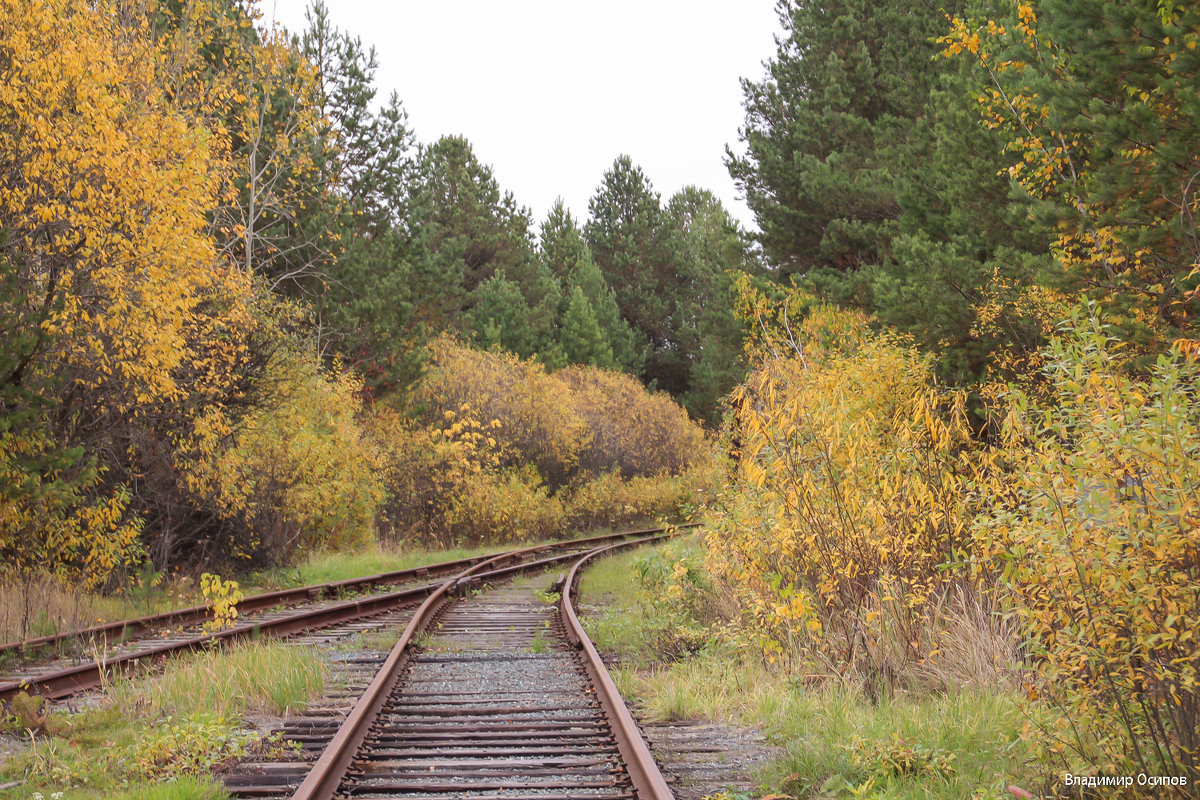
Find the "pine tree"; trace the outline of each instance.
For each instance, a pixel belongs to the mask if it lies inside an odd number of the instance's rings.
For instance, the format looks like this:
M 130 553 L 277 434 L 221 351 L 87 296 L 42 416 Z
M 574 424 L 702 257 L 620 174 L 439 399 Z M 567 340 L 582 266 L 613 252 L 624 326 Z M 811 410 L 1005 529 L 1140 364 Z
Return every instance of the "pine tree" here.
M 978 307 L 1006 286 L 1038 281 L 1048 265 L 1046 229 L 1028 226 L 1028 204 L 1002 172 L 997 134 L 976 124 L 978 75 L 941 57 L 937 37 L 947 31 L 946 16 L 936 8 L 896 1 L 787 0 L 779 9 L 784 31 L 764 81 L 744 81 L 746 156 L 729 155 L 728 166 L 756 214 L 764 253 L 781 282 L 795 278 L 831 301 L 871 311 L 878 319 L 909 334 L 938 355 L 941 376 L 961 384 L 978 379 L 997 346 L 1029 351 L 1038 345 L 1038 332 L 1020 318 L 1002 315 L 985 332 L 976 325 Z
M 374 113 L 376 57 L 373 49 L 364 49 L 359 39 L 338 31 L 331 23 L 325 3 L 316 1 L 307 13 L 308 27 L 297 41 L 316 72 L 316 100 L 321 121 L 319 158 L 320 182 L 328 191 L 322 203 L 309 211 L 309 224 L 327 230 L 335 259 L 326 269 L 322 284 L 305 288 L 315 304 L 322 350 L 335 352 L 364 375 L 369 390 L 379 392 L 406 385 L 419 376 L 424 332 L 415 320 L 407 239 L 398 224 L 406 207 L 406 189 L 413 167 L 414 136 L 407 124 L 407 116 L 394 93 L 380 111 Z
M 769 76 L 761 82 L 743 80 L 747 118 L 742 134 L 748 155 L 729 158 L 730 169 L 762 227 L 761 241 L 768 258 L 784 275 L 803 274 L 819 266 L 849 271 L 865 263 L 878 263 L 899 211 L 887 154 L 918 132 L 928 94 L 931 58 L 938 52 L 933 43 L 945 21 L 936 8 L 898 0 L 786 0 L 778 5 L 784 30 L 775 59 L 768 64 Z
M 590 302 L 581 287 L 577 285 L 572 288 L 562 320 L 560 344 L 568 364 L 588 364 L 603 368 L 611 369 L 616 367 L 611 346 L 607 342 L 594 313 Z
M 542 225 L 539 254 L 541 261 L 559 280 L 563 287 L 564 301 L 560 304 L 559 317 L 567 314 L 575 289 L 579 289 L 586 300 L 591 314 L 609 348 L 609 363 L 586 362 L 634 373 L 640 372 L 644 355 L 635 334 L 621 316 L 614 293 L 597 266 L 578 226 L 559 199 Z
M 695 187 L 686 187 L 668 200 L 665 217 L 676 242 L 677 268 L 672 315 L 677 356 L 688 369 L 688 388 L 679 401 L 693 416 L 711 423 L 718 423 L 720 399 L 746 375 L 743 354 L 744 329 L 734 315 L 733 274 L 740 272 L 756 272 L 744 235 L 720 202 L 711 192 Z
M 659 196 L 642 170 L 634 165 L 628 156 L 620 156 L 605 174 L 601 185 L 589 203 L 589 219 L 584 229 L 585 238 L 600 272 L 614 291 L 621 316 L 640 337 L 646 354 L 641 373 L 643 381 L 678 396 L 687 389 L 687 373 L 671 351 L 676 348 L 671 316 L 676 269 L 672 238 L 665 222 Z
M 534 255 L 529 210 L 519 206 L 509 192 L 502 192 L 489 166 L 480 163 L 463 137 L 444 137 L 434 144 L 420 147 L 405 225 L 409 235 L 418 318 L 434 330 L 456 330 L 482 342 L 499 343 L 522 356 L 529 356 L 551 346 L 561 291 L 557 278 Z M 515 286 L 521 300 L 517 315 L 500 309 L 498 303 L 517 299 L 511 288 Z

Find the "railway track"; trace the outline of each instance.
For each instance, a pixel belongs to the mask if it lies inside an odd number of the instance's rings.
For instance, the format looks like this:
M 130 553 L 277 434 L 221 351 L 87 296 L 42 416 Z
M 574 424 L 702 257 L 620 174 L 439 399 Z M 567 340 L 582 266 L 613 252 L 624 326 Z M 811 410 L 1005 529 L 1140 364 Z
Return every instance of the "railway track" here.
M 423 602 L 390 652 L 362 658 L 361 662 L 379 667 L 349 710 L 320 707 L 284 729 L 284 736 L 304 746 L 306 758 L 244 763 L 224 779 L 237 797 L 327 800 L 344 797 L 497 800 L 559 800 L 590 797 L 599 800 L 665 800 L 672 795 L 602 662 L 578 622 L 571 598 L 581 566 L 596 555 L 660 538 L 656 535 L 598 547 L 583 554 L 561 554 L 495 571 L 478 565 L 445 582 Z M 495 585 L 500 578 L 569 563 L 557 607 L 533 586 Z M 361 668 L 353 682 L 363 685 Z
M 284 638 L 416 607 L 443 584 L 428 579 L 471 572 L 493 573 L 547 554 L 575 553 L 588 547 L 659 532 L 662 528 L 620 533 L 518 549 L 493 555 L 445 562 L 407 570 L 250 596 L 238 605 L 245 614 L 234 628 L 207 634 L 199 629 L 208 612 L 203 606 L 118 622 L 81 631 L 0 646 L 0 653 L 32 653 L 39 648 L 60 647 L 69 641 L 90 643 L 89 651 L 71 659 L 27 664 L 11 674 L 0 676 L 0 701 L 8 701 L 23 690 L 57 700 L 101 685 L 112 677 L 180 653 L 258 637 Z M 349 599 L 336 599 L 347 592 L 371 592 L 375 593 Z

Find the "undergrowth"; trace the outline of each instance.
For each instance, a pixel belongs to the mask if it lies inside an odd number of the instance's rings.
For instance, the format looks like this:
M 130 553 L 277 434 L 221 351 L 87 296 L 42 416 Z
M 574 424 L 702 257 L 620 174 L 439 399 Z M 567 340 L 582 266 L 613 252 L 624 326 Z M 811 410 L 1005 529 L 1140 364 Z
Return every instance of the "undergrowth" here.
M 4 798 L 34 798 L 36 794 L 59 800 L 90 798 L 109 800 L 214 800 L 228 795 L 211 777 L 223 767 L 256 753 L 284 757 L 293 749 L 281 739 L 244 726 L 242 716 L 248 713 L 279 715 L 294 713 L 325 689 L 326 669 L 320 657 L 311 651 L 274 644 L 250 643 L 225 650 L 180 657 L 159 675 L 121 680 L 107 689 L 100 705 L 76 713 L 52 712 L 33 730 L 26 728 L 29 720 L 7 719 L 9 732 L 28 741 L 26 749 L 0 766 L 0 783 L 23 782 L 20 786 L 0 794 Z
M 871 698 L 859 687 L 816 663 L 799 668 L 794 663 L 767 659 L 756 643 L 740 635 L 729 622 L 733 610 L 700 570 L 702 550 L 695 536 L 669 544 L 605 559 L 588 570 L 581 588 L 581 605 L 588 611 L 583 623 L 598 649 L 622 663 L 613 675 L 621 692 L 639 706 L 641 717 L 653 720 L 707 720 L 761 728 L 777 752 L 758 776 L 762 791 L 815 800 L 858 797 L 901 800 L 1011 797 L 1006 787 L 1027 785 L 1036 779 L 1026 764 L 1031 750 L 1021 735 L 1028 721 L 1013 690 L 974 682 L 944 691 L 896 691 Z

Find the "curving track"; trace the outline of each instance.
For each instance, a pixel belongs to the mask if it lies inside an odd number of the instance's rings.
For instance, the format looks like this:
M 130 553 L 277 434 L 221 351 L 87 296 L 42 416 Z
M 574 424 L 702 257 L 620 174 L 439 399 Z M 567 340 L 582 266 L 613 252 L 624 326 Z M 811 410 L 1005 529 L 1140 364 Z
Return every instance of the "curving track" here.
M 208 611 L 201 606 L 164 614 L 122 621 L 82 631 L 0 646 L 0 652 L 32 652 L 39 648 L 58 646 L 69 640 L 92 643 L 100 657 L 27 665 L 17 674 L 0 677 L 0 701 L 9 700 L 20 691 L 31 691 L 57 700 L 101 685 L 113 676 L 161 660 L 170 655 L 244 639 L 262 637 L 289 637 L 417 607 L 423 600 L 439 592 L 443 584 L 427 581 L 434 576 L 454 575 L 456 579 L 481 573 L 499 577 L 527 567 L 529 559 L 548 553 L 576 553 L 585 548 L 663 531 L 655 529 L 612 534 L 518 549 L 495 555 L 440 563 L 412 569 L 246 597 L 238 607 L 257 614 L 243 617 L 236 628 L 206 635 L 196 630 Z M 344 600 L 327 600 L 349 591 L 369 591 L 414 582 L 412 587 Z M 185 626 L 184 630 L 172 631 L 170 626 Z M 138 638 L 129 643 L 122 640 L 132 635 Z M 115 649 L 109 649 L 113 640 L 119 643 Z M 168 634 L 156 637 L 155 632 Z
M 444 583 L 424 601 L 349 712 L 336 727 L 333 719 L 318 717 L 287 733 L 300 735 L 315 764 L 292 762 L 244 764 L 225 781 L 240 796 L 324 800 L 347 797 L 501 800 L 564 800 L 569 797 L 602 800 L 664 800 L 673 797 L 597 654 L 578 623 L 570 598 L 581 566 L 593 555 L 658 539 L 662 534 L 595 548 L 584 555 L 563 554 L 499 569 L 488 563 L 476 565 Z M 555 564 L 570 564 L 557 610 L 531 587 L 482 588 L 515 573 L 543 570 Z

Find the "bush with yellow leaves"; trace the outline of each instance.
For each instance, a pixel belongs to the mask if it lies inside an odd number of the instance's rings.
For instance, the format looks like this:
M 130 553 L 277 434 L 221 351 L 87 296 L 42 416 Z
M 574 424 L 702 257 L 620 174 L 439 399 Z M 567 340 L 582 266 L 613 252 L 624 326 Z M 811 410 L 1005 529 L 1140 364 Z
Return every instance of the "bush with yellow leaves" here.
M 614 470 L 626 477 L 675 474 L 701 459 L 707 446 L 702 431 L 666 393 L 649 393 L 634 377 L 624 373 L 584 366 L 573 366 L 554 374 L 564 384 L 574 410 L 591 433 L 580 454 L 580 467 L 593 474 Z
M 349 372 L 321 369 L 312 354 L 282 348 L 269 363 L 259 404 L 238 424 L 231 445 L 219 451 L 210 462 L 198 466 L 193 488 L 206 489 L 222 516 L 245 524 L 246 533 L 229 543 L 237 550 L 230 554 L 259 563 L 285 562 L 300 552 L 321 548 L 340 549 L 368 542 L 373 536 L 375 518 L 384 498 L 384 488 L 375 473 L 382 466 L 382 456 L 357 419 L 361 382 Z
M 1200 364 L 1178 354 L 1160 357 L 1148 376 L 1131 378 L 1120 347 L 1102 325 L 1081 309 L 1045 353 L 1050 402 L 1032 399 L 1026 391 L 1010 391 L 992 476 L 982 495 L 988 502 L 976 525 L 977 546 L 985 563 L 1003 575 L 1013 613 L 1024 625 L 1044 680 L 1029 689 L 1063 710 L 1057 726 L 1045 729 L 1045 742 L 1058 765 L 1069 767 L 1080 757 L 1101 773 L 1187 776 L 1193 787 L 1200 779 L 1200 486 Z
M 430 424 L 452 426 L 462 416 L 486 427 L 485 440 L 501 465 L 533 464 L 542 478 L 554 487 L 563 484 L 578 464 L 580 453 L 589 441 L 589 432 L 560 383 L 539 364 L 500 351 L 486 352 L 470 349 L 444 334 L 430 344 L 429 372 L 416 389 L 415 399 L 426 406 L 426 421 Z
M 698 426 L 667 397 L 648 393 L 633 378 L 592 368 L 574 368 L 550 374 L 539 364 L 504 353 L 476 351 L 446 336 L 430 344 L 430 371 L 413 394 L 424 410 L 417 420 L 407 419 L 385 403 L 378 403 L 370 426 L 386 452 L 383 479 L 389 493 L 381 529 L 389 539 L 413 538 L 439 544 L 511 541 L 562 535 L 563 531 L 629 523 L 677 513 L 681 504 L 695 497 L 695 480 L 711 481 L 711 475 L 692 466 L 709 462 L 710 448 Z
M 921 629 L 930 603 L 941 595 L 947 577 L 945 569 L 966 544 L 967 473 L 960 458 L 971 442 L 961 396 L 937 389 L 929 359 L 900 337 L 870 333 L 862 315 L 814 305 L 801 323 L 788 322 L 785 335 L 761 348 L 757 365 L 732 397 L 736 412 L 728 446 L 739 456 L 730 485 L 709 508 L 708 565 L 737 593 L 764 639 L 763 645 L 771 659 L 803 653 L 818 656 L 838 672 L 856 671 L 872 689 L 901 680 L 908 667 L 929 657 L 931 648 Z

